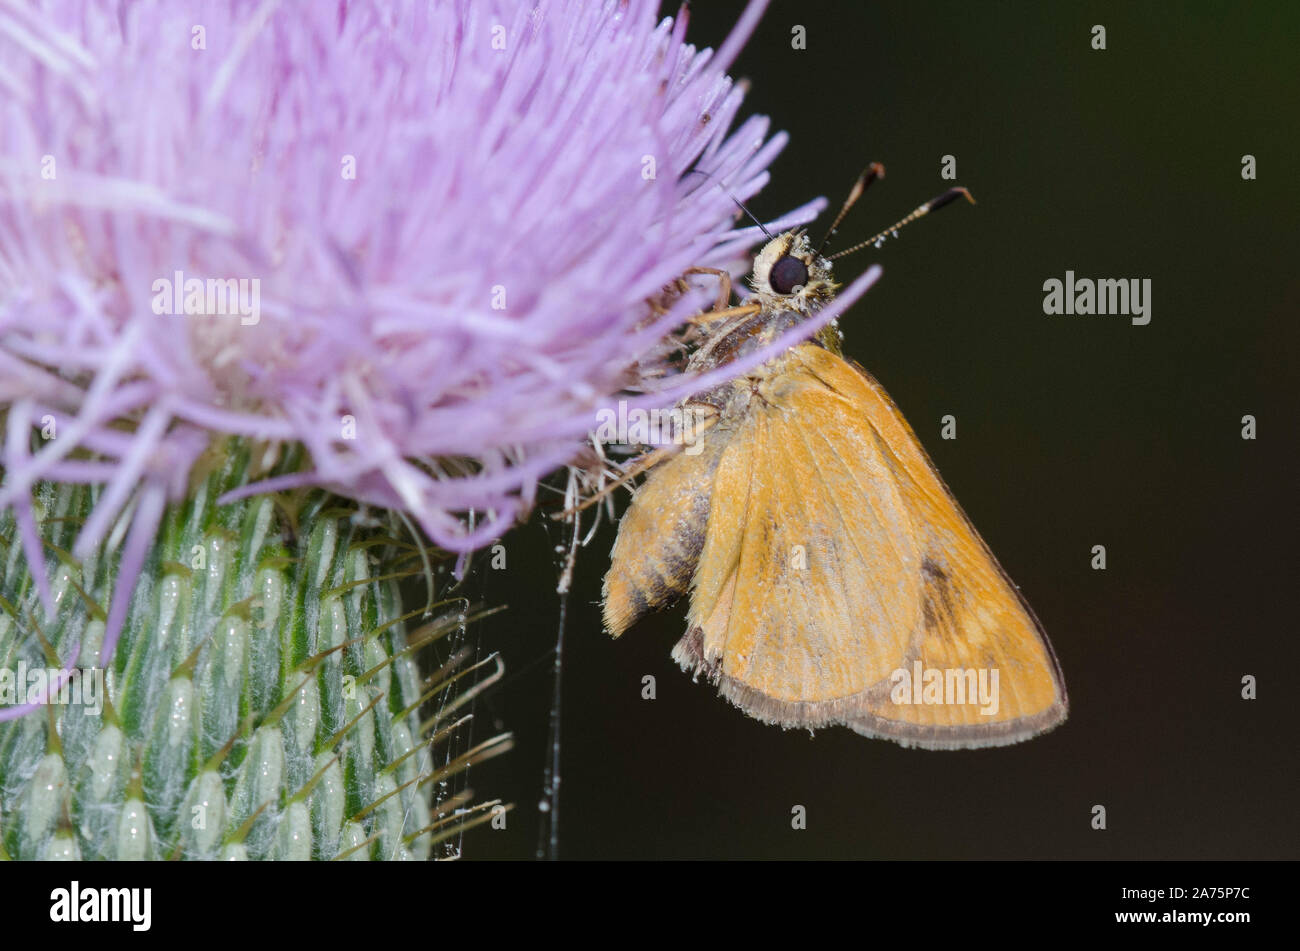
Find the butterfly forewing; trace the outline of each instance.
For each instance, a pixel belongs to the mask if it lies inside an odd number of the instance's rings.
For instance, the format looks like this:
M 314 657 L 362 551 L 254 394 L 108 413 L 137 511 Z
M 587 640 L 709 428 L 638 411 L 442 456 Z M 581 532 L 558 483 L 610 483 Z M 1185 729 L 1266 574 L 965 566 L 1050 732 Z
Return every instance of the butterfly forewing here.
M 1065 696 L 1051 651 L 1034 618 L 935 472 L 913 434 L 878 383 L 831 352 L 809 343 L 775 362 L 735 431 L 716 434 L 726 444 L 714 475 L 710 514 L 694 582 L 688 634 L 673 653 L 681 662 L 717 680 L 722 692 L 748 713 L 768 722 L 805 727 L 842 723 L 861 732 L 921 747 L 970 747 L 1016 742 L 1050 727 L 1065 715 Z

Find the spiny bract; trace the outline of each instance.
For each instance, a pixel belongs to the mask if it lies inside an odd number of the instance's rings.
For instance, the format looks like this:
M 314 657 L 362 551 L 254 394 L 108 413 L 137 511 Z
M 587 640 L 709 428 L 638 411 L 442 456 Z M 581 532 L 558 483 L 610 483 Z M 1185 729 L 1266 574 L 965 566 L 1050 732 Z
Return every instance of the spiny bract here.
M 0 858 L 233 859 L 427 858 L 447 855 L 447 839 L 504 809 L 493 801 L 465 810 L 468 793 L 447 794 L 457 771 L 510 745 L 499 736 L 465 752 L 455 748 L 463 733 L 451 726 L 466 694 L 454 699 L 448 681 L 469 651 L 459 650 L 425 684 L 416 669 L 414 648 L 464 629 L 464 605 L 407 637 L 395 576 L 418 571 L 419 551 L 319 490 L 217 506 L 214 499 L 249 476 L 249 452 L 221 452 L 189 501 L 168 509 L 133 600 L 121 640 L 103 676 L 107 694 L 97 715 L 90 704 L 49 704 L 0 725 Z M 117 532 L 95 556 L 78 563 L 67 552 L 94 500 L 95 488 L 46 483 L 37 494 L 42 534 L 58 609 L 47 622 L 8 512 L 0 522 L 0 686 L 22 669 L 90 668 L 97 663 L 107 599 L 116 571 Z M 435 714 L 420 721 L 423 701 L 440 703 Z M 383 577 L 371 569 L 383 554 Z

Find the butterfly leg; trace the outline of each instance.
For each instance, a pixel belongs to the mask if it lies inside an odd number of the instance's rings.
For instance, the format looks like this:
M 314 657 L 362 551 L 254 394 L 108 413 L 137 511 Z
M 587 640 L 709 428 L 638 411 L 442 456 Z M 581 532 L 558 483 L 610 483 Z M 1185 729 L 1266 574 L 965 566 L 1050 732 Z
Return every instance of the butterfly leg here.
M 672 283 L 676 293 L 670 293 L 648 300 L 652 312 L 657 316 L 661 316 L 669 312 L 668 303 L 677 296 L 687 293 L 692 288 L 686 279 L 689 275 L 698 274 L 716 276 L 719 280 L 719 290 L 712 309 L 714 312 L 728 307 L 732 292 L 732 278 L 729 272 L 721 269 L 705 267 L 690 267 Z
M 712 310 L 717 311 L 727 308 L 731 298 L 732 293 L 731 274 L 725 270 L 706 267 L 691 267 L 684 272 L 683 276 L 694 274 L 703 274 L 716 276 L 719 280 L 719 292 Z
M 689 404 L 691 422 L 682 424 L 691 428 L 677 434 L 673 444 L 655 449 L 634 459 L 618 478 L 575 506 L 552 515 L 552 519 L 563 520 L 584 510 L 646 471 L 687 449 L 690 456 L 698 452 L 689 452 L 689 448 L 695 446 L 703 435 L 717 422 L 720 416 L 715 408 L 707 404 Z
M 729 307 L 718 310 L 707 311 L 688 320 L 688 322 L 697 326 L 705 326 L 739 316 L 751 316 L 761 311 L 761 306 L 756 303 Z

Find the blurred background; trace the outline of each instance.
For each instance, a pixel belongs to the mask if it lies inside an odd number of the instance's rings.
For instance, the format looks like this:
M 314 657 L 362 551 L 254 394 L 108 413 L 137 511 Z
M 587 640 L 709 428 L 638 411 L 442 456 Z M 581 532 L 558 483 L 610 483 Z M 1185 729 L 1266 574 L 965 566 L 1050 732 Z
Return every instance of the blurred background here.
M 1178 5 L 775 2 L 731 72 L 753 82 L 744 113 L 765 113 L 792 138 L 751 210 L 768 220 L 819 194 L 836 206 L 862 166 L 878 160 L 889 169 L 840 230 L 839 247 L 868 236 L 952 184 L 939 176 L 945 154 L 980 204 L 958 204 L 836 267 L 843 280 L 880 261 L 885 277 L 841 321 L 848 351 L 889 389 L 966 511 L 1042 619 L 1064 670 L 1073 711 L 1057 731 L 1016 747 L 969 752 L 911 751 L 834 727 L 811 735 L 759 724 L 680 672 L 668 654 L 684 630 L 684 604 L 640 623 L 616 643 L 601 631 L 599 596 L 615 526 L 607 524 L 579 560 L 564 633 L 560 858 L 1294 858 L 1298 856 L 1295 575 L 1297 239 L 1296 104 L 1300 5 Z M 558 530 L 536 517 L 507 536 L 507 569 L 477 571 L 466 593 L 507 610 L 480 624 L 481 650 L 503 652 L 508 676 L 475 706 L 481 739 L 493 724 L 516 733 L 515 751 L 472 771 L 475 790 L 516 803 L 505 830 L 476 829 L 464 839 L 467 858 L 532 858 L 537 850 L 559 602 L 556 592 Z M 1043 315 L 1044 280 L 1077 276 L 1152 280 L 1152 321 Z M 721 44 L 744 4 L 711 0 L 695 4 L 687 37 L 700 46 Z M 939 439 L 940 417 L 956 416 L 958 439 Z M 1258 180 L 1242 181 L 1242 155 L 1256 156 Z M 1258 678 L 1258 700 L 1241 700 L 1241 678 Z M 1092 545 L 1106 546 L 1107 570 L 1090 568 Z M 1094 804 L 1107 807 L 1107 830 L 1089 827 Z M 1258 439 L 1240 438 L 1244 414 L 1257 417 Z M 807 808 L 807 830 L 791 830 L 793 806 Z M 657 700 L 641 700 L 643 676 L 656 677 Z M 1105 25 L 1106 50 L 1092 49 L 1093 25 Z M 806 28 L 806 50 L 792 49 L 793 27 Z

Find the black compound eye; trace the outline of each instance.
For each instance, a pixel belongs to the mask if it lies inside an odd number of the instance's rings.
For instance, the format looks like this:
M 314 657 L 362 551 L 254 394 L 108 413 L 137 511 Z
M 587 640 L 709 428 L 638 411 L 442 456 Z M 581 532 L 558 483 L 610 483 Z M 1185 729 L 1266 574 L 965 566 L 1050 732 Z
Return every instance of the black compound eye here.
M 806 265 L 800 260 L 792 255 L 786 254 L 777 261 L 771 269 L 769 276 L 769 284 L 774 292 L 784 295 L 792 293 L 796 287 L 806 284 L 808 277 L 808 271 Z

